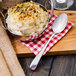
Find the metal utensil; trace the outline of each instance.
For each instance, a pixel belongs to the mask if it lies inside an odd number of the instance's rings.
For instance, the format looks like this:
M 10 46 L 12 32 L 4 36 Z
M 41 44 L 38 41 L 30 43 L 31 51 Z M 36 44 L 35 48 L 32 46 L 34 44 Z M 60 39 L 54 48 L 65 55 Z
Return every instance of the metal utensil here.
M 67 24 L 68 18 L 66 14 L 61 14 L 54 22 L 52 28 L 53 32 L 54 32 L 47 42 L 44 46 L 40 53 L 35 57 L 30 66 L 31 71 L 32 70 L 35 70 L 44 52 L 44 51 L 49 43 L 50 41 L 56 33 L 58 33 L 62 32 L 65 28 Z

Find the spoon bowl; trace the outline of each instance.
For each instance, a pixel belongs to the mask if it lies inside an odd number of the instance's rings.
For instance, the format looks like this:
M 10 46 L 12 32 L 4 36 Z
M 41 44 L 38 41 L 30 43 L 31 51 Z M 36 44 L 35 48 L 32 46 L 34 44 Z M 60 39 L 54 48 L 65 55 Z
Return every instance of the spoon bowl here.
M 66 14 L 61 14 L 54 22 L 52 28 L 52 29 L 54 33 L 58 33 L 62 32 L 65 28 L 67 24 L 68 18 Z

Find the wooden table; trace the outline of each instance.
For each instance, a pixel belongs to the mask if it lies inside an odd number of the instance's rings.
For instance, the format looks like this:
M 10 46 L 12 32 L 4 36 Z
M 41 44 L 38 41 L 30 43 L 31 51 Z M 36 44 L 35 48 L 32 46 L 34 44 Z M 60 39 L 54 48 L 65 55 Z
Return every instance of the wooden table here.
M 60 55 L 58 56 L 58 55 L 53 55 L 53 56 L 45 56 L 45 57 L 42 57 L 42 59 L 41 59 L 37 69 L 36 69 L 36 71 L 31 71 L 29 70 L 29 66 L 34 57 L 28 57 L 28 58 L 18 58 L 20 62 L 21 65 L 26 75 L 26 76 L 76 76 L 76 55 L 62 55 L 60 56 Z M 75 0 L 74 5 L 67 10 L 75 10 L 76 11 L 76 0 Z M 32 0 L 36 2 L 39 2 L 39 3 L 43 4 L 43 6 L 46 0 Z M 4 4 L 6 4 L 7 3 L 7 6 L 9 4 L 10 1 L 12 1 L 12 4 L 13 4 L 13 1 L 15 1 L 15 0 L 9 0 L 9 2 L 3 3 L 3 6 L 4 6 Z M 48 7 L 48 10 L 50 10 L 50 4 L 49 3 L 47 7 Z M 19 0 L 16 0 L 16 1 L 19 1 Z M 26 1 L 29 1 L 29 0 L 26 0 Z M 22 0 L 20 0 L 21 2 Z M 10 6 L 11 4 L 9 6 Z M 4 0 L 3 0 L 4 1 Z M 25 1 L 25 0 L 24 0 Z M 5 7 L 6 8 L 6 7 Z
M 39 65 L 39 66 L 36 71 L 33 72 L 28 69 L 30 68 L 28 68 L 30 64 L 34 57 L 24 58 L 19 58 L 20 64 L 21 62 L 22 67 L 25 72 L 26 76 L 76 76 L 76 55 L 62 55 L 64 56 L 60 55 L 62 56 L 53 56 L 43 57 L 40 62 Z M 76 10 L 76 0 L 75 0 L 74 5 L 70 8 L 68 9 L 71 10 Z M 41 3 L 45 3 L 41 1 L 43 1 L 44 0 L 33 0 Z
M 68 16 L 68 21 L 71 21 L 74 25 L 64 37 L 60 40 L 50 49 L 46 55 L 60 55 L 64 54 L 62 55 L 67 54 L 76 54 L 76 11 L 68 11 L 70 10 L 66 11 L 62 11 L 54 10 L 54 14 L 59 15 L 62 13 L 66 13 Z M 18 36 L 11 36 L 10 34 L 10 38 L 13 46 L 15 50 L 17 55 L 19 56 L 17 57 L 23 57 L 24 56 L 25 57 L 29 57 L 34 56 L 33 52 L 30 50 L 31 49 L 22 44 L 18 41 L 20 39 L 16 37 Z
M 29 70 L 29 66 L 34 57 L 22 58 L 18 58 L 23 69 L 26 75 L 27 76 L 76 76 L 76 55 L 60 55 L 62 56 L 58 55 L 60 56 L 56 55 L 52 55 L 54 56 L 46 56 L 41 58 L 43 59 L 41 59 L 37 69 L 35 70 L 37 71 L 31 71 Z M 75 10 L 76 12 L 76 0 L 75 1 L 73 6 L 68 9 L 70 10 Z M 38 2 L 44 5 L 44 4 L 46 0 L 34 0 L 32 1 Z M 6 4 L 8 5 L 10 1 L 12 1 L 12 4 L 11 4 L 8 6 L 13 5 L 14 2 L 13 1 L 16 1 L 14 0 L 9 0 L 9 2 L 4 3 L 3 4 L 4 7 L 4 4 L 8 3 Z M 49 11 L 50 9 L 50 5 L 49 3 L 47 7 L 48 9 Z M 25 0 L 28 1 L 30 0 Z M 21 1 L 23 0 L 19 0 Z

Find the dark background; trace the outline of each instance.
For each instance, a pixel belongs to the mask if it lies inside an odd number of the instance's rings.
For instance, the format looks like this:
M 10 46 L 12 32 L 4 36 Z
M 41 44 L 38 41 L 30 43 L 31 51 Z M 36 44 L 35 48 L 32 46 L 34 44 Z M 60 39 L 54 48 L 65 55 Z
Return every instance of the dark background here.
M 76 0 L 74 0 L 74 4 L 68 9 L 66 10 L 76 10 Z M 43 5 L 44 5 L 46 0 L 32 0 L 32 1 L 37 2 Z M 50 9 L 50 4 L 49 5 L 48 3 L 47 8 Z M 30 1 L 31 0 L 24 0 L 24 2 Z M 69 1 L 70 1 L 71 0 L 69 0 Z

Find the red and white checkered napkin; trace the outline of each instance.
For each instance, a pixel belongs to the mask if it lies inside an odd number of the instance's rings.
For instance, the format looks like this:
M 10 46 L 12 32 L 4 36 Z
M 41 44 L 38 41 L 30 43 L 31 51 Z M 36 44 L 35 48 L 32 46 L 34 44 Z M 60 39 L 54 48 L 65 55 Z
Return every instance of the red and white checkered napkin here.
M 41 51 L 45 44 L 51 36 L 53 33 L 52 29 L 51 28 L 52 25 L 54 21 L 57 17 L 58 16 L 54 15 L 53 16 L 48 25 L 48 28 L 44 31 L 46 31 L 44 35 L 39 38 L 29 42 L 24 41 L 24 42 L 21 43 L 23 44 L 30 48 L 31 51 L 36 55 Z M 44 55 L 48 52 L 50 48 L 54 46 L 54 44 L 55 44 L 68 32 L 73 25 L 70 21 L 67 25 L 67 26 L 64 31 L 60 33 L 55 35 L 50 42 L 47 47 L 43 55 Z

